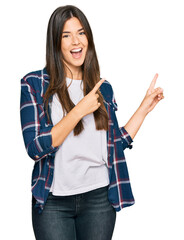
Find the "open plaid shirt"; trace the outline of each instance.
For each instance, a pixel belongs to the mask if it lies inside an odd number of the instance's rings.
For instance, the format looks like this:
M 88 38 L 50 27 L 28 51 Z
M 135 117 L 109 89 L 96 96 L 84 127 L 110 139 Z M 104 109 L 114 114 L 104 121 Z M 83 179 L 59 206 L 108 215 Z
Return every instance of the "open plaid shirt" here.
M 53 179 L 54 161 L 55 154 L 59 147 L 52 147 L 52 139 L 51 130 L 53 126 L 52 122 L 49 123 L 45 109 L 43 100 L 43 96 L 46 91 L 49 84 L 49 76 L 45 68 L 42 70 L 36 71 L 26 74 L 21 80 L 21 103 L 20 108 L 22 132 L 25 145 L 28 154 L 35 162 L 32 174 L 32 193 L 36 201 L 35 207 L 38 207 L 40 213 L 42 212 L 48 196 Z M 106 79 L 99 88 L 103 96 L 105 105 L 109 118 L 108 124 L 107 139 L 108 166 L 110 183 L 108 190 L 108 199 L 116 211 L 120 211 L 122 208 L 130 206 L 134 204 L 134 199 L 131 188 L 127 166 L 124 154 L 124 150 L 127 148 L 132 148 L 131 144 L 133 141 L 124 127 L 119 127 L 115 112 L 118 108 L 114 95 L 112 87 Z M 51 110 L 49 106 L 49 115 Z

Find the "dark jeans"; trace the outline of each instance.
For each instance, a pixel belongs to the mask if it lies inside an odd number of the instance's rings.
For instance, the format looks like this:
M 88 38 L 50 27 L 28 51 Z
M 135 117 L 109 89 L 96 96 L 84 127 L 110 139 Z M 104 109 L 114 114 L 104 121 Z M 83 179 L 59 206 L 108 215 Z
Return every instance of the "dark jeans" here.
M 116 211 L 112 206 L 108 199 L 108 185 L 85 193 L 67 196 L 54 196 L 50 192 L 44 209 L 40 215 L 32 205 L 32 219 L 35 236 L 37 240 L 111 240 L 115 224 L 116 216 Z M 31 204 L 35 204 L 35 200 L 34 197 Z

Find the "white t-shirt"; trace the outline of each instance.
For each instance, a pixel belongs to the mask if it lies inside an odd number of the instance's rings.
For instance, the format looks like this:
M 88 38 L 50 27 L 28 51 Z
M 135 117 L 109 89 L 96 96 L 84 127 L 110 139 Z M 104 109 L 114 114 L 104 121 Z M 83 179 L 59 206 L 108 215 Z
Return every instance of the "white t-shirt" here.
M 73 129 L 70 133 L 65 139 L 63 143 L 59 147 L 58 151 L 56 152 L 55 159 L 55 163 L 53 180 L 50 192 L 51 191 L 53 195 L 61 196 L 72 195 L 82 193 L 96 189 L 105 186 L 109 185 L 109 179 L 107 163 L 107 147 L 106 130 L 96 130 L 96 128 L 93 113 L 91 113 L 83 117 L 84 130 L 77 136 L 74 136 Z M 83 92 L 83 80 L 72 80 L 66 77 L 67 86 L 71 83 L 68 89 L 69 94 L 71 99 L 75 105 L 84 97 Z M 53 95 L 53 100 L 51 104 L 51 116 L 53 125 L 57 124 L 63 117 L 63 113 L 61 105 L 58 98 L 57 94 Z

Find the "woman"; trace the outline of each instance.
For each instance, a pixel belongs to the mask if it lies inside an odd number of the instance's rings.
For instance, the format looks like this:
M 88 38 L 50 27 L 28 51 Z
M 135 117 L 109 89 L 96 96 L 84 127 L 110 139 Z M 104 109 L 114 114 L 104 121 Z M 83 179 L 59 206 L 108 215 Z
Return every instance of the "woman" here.
M 100 78 L 100 71 L 90 26 L 84 14 L 75 6 L 67 5 L 56 9 L 50 17 L 47 32 L 46 65 L 44 69 L 29 73 L 21 79 L 21 121 L 23 136 L 27 152 L 35 162 L 32 177 L 32 215 L 33 227 L 36 239 L 41 240 L 75 239 L 102 240 L 111 240 L 114 229 L 117 211 L 134 204 L 134 199 L 131 188 L 124 152 L 125 148 L 132 148 L 131 144 L 145 117 L 163 97 L 163 92 L 161 88 L 154 89 L 158 74 L 156 74 L 140 106 L 124 127 L 119 127 L 116 116 L 117 106 L 112 87 L 108 81 Z

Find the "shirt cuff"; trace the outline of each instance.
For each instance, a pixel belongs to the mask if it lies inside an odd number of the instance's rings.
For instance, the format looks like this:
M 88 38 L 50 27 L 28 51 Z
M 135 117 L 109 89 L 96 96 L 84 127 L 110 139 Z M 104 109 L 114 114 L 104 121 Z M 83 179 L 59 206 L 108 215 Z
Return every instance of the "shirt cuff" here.
M 124 127 L 120 127 L 120 131 L 122 135 L 121 134 L 123 145 L 124 150 L 126 148 L 132 149 L 133 146 L 131 144 L 133 141 L 131 137 L 127 131 L 126 131 Z
M 57 151 L 58 149 L 58 147 L 53 147 L 52 144 L 52 137 L 51 132 L 52 126 L 48 126 L 50 127 L 45 128 L 40 131 L 39 135 L 34 138 L 28 146 L 27 149 L 29 156 L 33 159 L 38 161 L 39 160 L 43 158 L 47 155 Z

